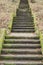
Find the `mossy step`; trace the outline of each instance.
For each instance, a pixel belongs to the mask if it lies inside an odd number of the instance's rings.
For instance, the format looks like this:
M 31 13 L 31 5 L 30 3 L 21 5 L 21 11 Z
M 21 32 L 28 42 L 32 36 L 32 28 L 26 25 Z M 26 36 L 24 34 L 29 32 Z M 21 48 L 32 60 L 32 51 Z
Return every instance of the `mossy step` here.
M 27 3 L 20 3 L 20 5 L 18 5 L 23 7 L 24 6 L 25 7 L 26 5 L 29 9 L 29 7 Z
M 13 39 L 37 39 L 35 40 L 39 39 L 39 36 L 35 35 L 37 36 L 29 36 L 29 34 L 27 38 L 27 36 L 24 36 L 20 37 L 22 36 L 18 36 L 12 35 L 14 36 L 8 35 L 4 37 L 6 38 L 4 39 L 10 39 L 8 38 Z
M 28 7 L 29 8 L 28 4 L 21 3 L 23 4 L 20 4 L 19 8 L 22 7 L 27 8 Z
M 13 24 L 13 27 L 18 27 L 16 26 L 21 27 L 34 27 L 34 25 L 30 25 L 28 24 L 29 25 L 23 24 L 25 25 L 19 24 L 15 24 L 17 25 Z
M 35 32 L 35 30 L 33 29 L 28 29 L 30 28 L 27 29 L 23 28 L 25 29 L 21 28 L 14 28 L 13 26 L 12 31 L 17 32 L 15 31 L 20 32 Z
M 34 26 L 34 22 L 30 22 L 32 21 L 28 22 L 30 21 L 20 20 L 16 21 L 18 20 L 12 22 L 16 24 L 17 23 L 25 24 L 28 23 L 29 24 L 33 24 Z
M 25 7 L 20 6 L 22 7 L 20 7 L 19 5 L 19 9 L 29 9 L 29 10 L 31 9 L 27 7 L 29 6 Z
M 33 43 L 38 44 L 41 42 L 39 41 L 11 41 L 13 42 L 9 41 L 4 41 L 5 44 L 10 43 L 12 44 L 15 43 L 17 44 L 18 43 L 22 44 L 20 43 L 27 44 L 28 43 L 29 44 L 30 43 L 35 44 Z
M 27 9 L 18 9 L 17 14 L 21 14 L 19 13 L 23 14 L 21 13 L 26 14 L 31 14 L 31 11 Z
M 20 3 L 20 4 L 25 3 L 23 4 L 28 4 L 28 0 L 21 0 Z
M 26 13 L 22 12 L 23 13 L 18 13 L 15 15 L 20 16 L 26 16 L 27 18 L 27 15 L 29 19 L 30 16 L 30 20 L 32 15 L 30 13 Z
M 8 60 L 4 60 L 0 61 L 0 63 L 4 64 L 8 64 L 6 65 L 11 64 L 17 65 L 15 64 L 20 65 L 43 65 L 43 62 L 41 61 L 20 61 Z
M 13 23 L 23 23 L 34 24 L 34 22 L 32 21 L 26 20 L 28 21 L 24 20 L 14 20 Z
M 27 30 L 31 29 L 31 30 L 35 28 L 29 27 L 13 27 L 13 29 L 26 29 L 24 30 L 29 29 Z
M 26 5 L 25 7 L 20 6 L 19 9 L 29 9 Z
M 31 51 L 22 51 L 21 53 L 20 51 L 12 51 L 10 50 L 10 51 L 6 51 L 4 49 L 2 50 L 2 54 L 14 54 L 15 53 L 15 54 L 42 54 L 41 50 L 36 52 L 33 51 L 31 52 Z M 9 50 L 9 49 L 8 50 Z M 13 49 L 12 50 L 13 50 Z
M 21 42 L 27 42 L 25 41 L 30 42 L 39 42 L 41 40 L 37 39 L 5 39 L 6 42 L 18 42 L 16 41 Z
M 27 16 L 16 16 L 16 18 L 13 18 L 13 22 L 15 20 L 21 20 L 21 21 L 23 20 L 26 21 L 24 20 L 29 21 L 33 21 L 33 18 L 31 18 Z
M 16 13 L 23 13 L 21 12 L 27 13 L 31 13 L 30 8 L 28 9 L 25 8 L 25 9 L 18 8 Z
M 21 20 L 32 22 L 33 21 L 34 23 L 32 16 L 31 18 L 27 16 L 15 16 L 17 17 L 13 18 L 13 21 L 19 20 L 23 21 Z
M 2 50 L 2 54 L 8 54 L 6 53 L 11 54 L 9 53 L 14 54 L 14 53 L 17 54 L 37 54 L 41 53 L 41 49 L 40 48 L 38 49 L 18 49 L 12 48 L 14 49 L 10 49 L 6 48 L 8 49 L 3 48 Z
M 29 26 L 27 27 L 34 27 L 34 25 L 31 25 L 27 24 L 29 25 L 24 24 L 26 25 L 17 24 L 13 24 L 13 27 L 23 27 L 21 26 L 25 27 Z
M 19 13 L 21 14 L 17 14 L 16 18 L 25 18 L 33 20 L 33 17 L 31 15 L 25 14 L 21 13 L 23 14 Z
M 33 22 L 33 19 L 32 18 L 24 17 L 18 16 L 15 18 L 13 18 L 13 21 L 24 21 L 25 22 L 26 21 Z
M 10 44 L 5 44 L 4 43 L 3 48 L 10 48 L 8 49 L 13 48 L 19 48 L 17 49 L 21 48 L 25 48 L 23 49 L 28 48 L 35 48 L 33 49 L 37 48 L 41 48 L 40 44 L 12 44 L 8 43 Z
M 13 54 L 2 54 L 1 57 L 1 59 L 8 60 L 12 60 L 10 59 L 17 60 L 23 60 L 21 61 L 26 60 L 28 61 L 31 60 L 29 61 L 34 60 L 41 60 L 42 59 L 42 55 L 40 54 L 15 54 L 17 55 Z
M 22 21 L 18 22 L 13 22 L 13 24 L 17 25 L 17 24 L 21 25 L 25 24 L 23 25 L 34 25 L 34 23 L 24 22 L 20 22 Z

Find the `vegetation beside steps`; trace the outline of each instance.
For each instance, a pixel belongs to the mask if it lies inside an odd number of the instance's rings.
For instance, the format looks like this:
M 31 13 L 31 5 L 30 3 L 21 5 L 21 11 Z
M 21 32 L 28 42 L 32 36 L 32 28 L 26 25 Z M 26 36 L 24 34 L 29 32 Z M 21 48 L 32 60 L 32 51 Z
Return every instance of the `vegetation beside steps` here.
M 31 13 L 33 17 L 34 21 L 34 24 L 36 33 L 36 35 L 37 33 L 40 38 L 40 42 L 42 50 L 42 55 L 43 53 L 43 32 L 42 34 L 43 31 L 40 31 L 38 27 L 37 26 L 36 16 L 35 15 L 33 11 L 32 10 L 31 6 L 29 2 L 29 0 L 28 1 L 31 11 Z
M 0 52 L 1 54 L 2 45 L 4 41 L 4 38 L 6 33 L 6 29 L 4 28 L 2 29 L 0 29 Z
M 40 31 L 40 40 L 42 51 L 42 55 L 43 53 L 43 35 Z
M 11 18 L 9 22 L 8 27 L 9 32 L 11 32 L 12 27 L 13 17 L 17 16 L 16 15 L 16 13 L 11 13 L 10 17 L 11 15 L 10 19 Z

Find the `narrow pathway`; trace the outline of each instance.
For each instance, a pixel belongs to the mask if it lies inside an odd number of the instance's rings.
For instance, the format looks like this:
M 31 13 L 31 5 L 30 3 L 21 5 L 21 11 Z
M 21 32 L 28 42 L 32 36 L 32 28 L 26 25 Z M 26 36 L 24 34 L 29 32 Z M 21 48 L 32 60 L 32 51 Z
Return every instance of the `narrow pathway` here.
M 17 11 L 17 15 L 13 20 L 13 22 L 11 34 L 10 34 L 6 36 L 4 41 L 3 46 L 0 57 L 0 65 L 43 65 L 42 58 L 43 60 L 41 49 L 40 41 L 38 35 L 35 34 L 34 24 L 32 16 L 30 10 L 28 3 L 28 0 L 21 0 L 20 3 L 19 7 Z

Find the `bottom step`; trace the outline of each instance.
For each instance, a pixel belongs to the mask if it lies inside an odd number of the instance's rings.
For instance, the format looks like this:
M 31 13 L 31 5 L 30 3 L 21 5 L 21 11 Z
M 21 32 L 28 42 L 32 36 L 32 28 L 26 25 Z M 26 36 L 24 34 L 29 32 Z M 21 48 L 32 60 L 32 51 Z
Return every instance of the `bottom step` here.
M 12 64 L 17 65 L 15 64 L 19 65 L 17 64 L 22 65 L 20 64 L 27 65 L 43 65 L 43 63 L 40 61 L 0 61 L 0 65 L 1 63 L 4 64 L 8 64 L 6 65 Z

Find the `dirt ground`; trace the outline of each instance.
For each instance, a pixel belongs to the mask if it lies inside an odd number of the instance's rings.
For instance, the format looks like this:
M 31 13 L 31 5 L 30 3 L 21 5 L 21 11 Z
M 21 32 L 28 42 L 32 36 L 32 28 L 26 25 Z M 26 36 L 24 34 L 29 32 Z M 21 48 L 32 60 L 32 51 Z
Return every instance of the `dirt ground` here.
M 11 13 L 16 12 L 16 10 L 18 6 L 18 1 L 20 0 L 0 0 L 0 28 L 6 28 L 8 25 L 8 23 L 11 19 Z
M 38 29 L 43 32 L 43 0 L 34 0 L 34 2 L 31 2 L 31 0 L 30 1 L 31 8 L 35 16 L 36 21 Z

